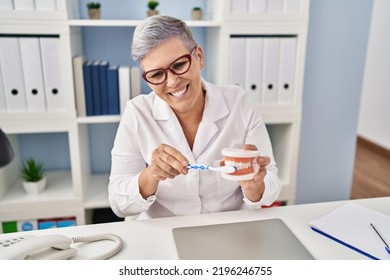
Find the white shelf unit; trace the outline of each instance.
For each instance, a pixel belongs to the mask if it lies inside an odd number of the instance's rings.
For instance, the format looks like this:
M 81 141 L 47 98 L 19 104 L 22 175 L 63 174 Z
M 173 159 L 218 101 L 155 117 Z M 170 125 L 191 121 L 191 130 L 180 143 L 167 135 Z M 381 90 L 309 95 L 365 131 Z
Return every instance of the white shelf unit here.
M 91 174 L 90 140 L 88 133 L 88 126 L 120 122 L 120 116 L 107 116 L 77 117 L 76 111 L 73 82 L 72 57 L 77 54 L 82 54 L 82 27 L 127 27 L 132 29 L 141 21 L 137 20 L 87 20 L 67 15 L 65 19 L 53 18 L 53 12 L 42 20 L 35 20 L 35 16 L 20 17 L 20 12 L 16 12 L 16 16 L 12 18 L 12 13 L 7 13 L 7 17 L 0 20 L 0 34 L 44 34 L 59 35 L 61 42 L 61 76 L 66 92 L 66 111 L 57 113 L 0 113 L 0 126 L 13 140 L 14 146 L 18 146 L 16 134 L 67 132 L 69 145 L 70 169 L 56 172 L 49 172 L 49 183 L 48 190 L 32 198 L 23 193 L 20 180 L 15 180 L 20 162 L 18 158 L 10 165 L 0 170 L 0 187 L 6 190 L 0 193 L 0 221 L 17 220 L 63 216 L 75 216 L 79 225 L 84 224 L 89 221 L 87 216 L 92 209 L 109 207 L 107 195 L 108 174 Z M 296 177 L 298 156 L 301 114 L 301 107 L 309 4 L 309 0 L 283 0 L 299 2 L 299 10 L 290 14 L 282 12 L 274 14 L 236 14 L 229 11 L 232 1 L 206 0 L 206 21 L 186 21 L 190 27 L 205 29 L 207 80 L 219 84 L 229 84 L 229 58 L 231 54 L 229 42 L 232 35 L 291 35 L 297 38 L 296 58 L 294 82 L 294 102 L 286 105 L 259 105 L 262 112 L 269 131 L 283 187 L 280 200 L 286 200 L 288 204 L 293 204 L 295 200 Z
M 218 84 L 229 84 L 234 83 L 229 76 L 231 69 L 237 65 L 231 65 L 231 58 L 234 54 L 231 47 L 231 41 L 233 37 L 248 38 L 291 37 L 296 39 L 293 85 L 293 101 L 286 103 L 262 104 L 258 100 L 273 146 L 274 154 L 279 170 L 279 175 L 283 188 L 279 199 L 291 204 L 295 204 L 296 180 L 302 107 L 302 98 L 306 47 L 309 12 L 309 0 L 257 0 L 245 1 L 233 0 L 227 1 L 217 0 L 211 2 L 208 10 L 209 18 L 221 22 L 220 28 L 207 28 L 207 51 L 206 56 L 208 65 L 212 65 L 208 69 L 209 79 Z M 243 87 L 250 93 L 250 85 L 244 83 Z M 278 5 L 278 10 L 268 11 L 273 4 L 274 9 Z M 234 6 L 237 10 L 232 10 Z M 260 8 L 260 12 L 255 11 Z M 247 71 L 244 75 L 248 75 Z

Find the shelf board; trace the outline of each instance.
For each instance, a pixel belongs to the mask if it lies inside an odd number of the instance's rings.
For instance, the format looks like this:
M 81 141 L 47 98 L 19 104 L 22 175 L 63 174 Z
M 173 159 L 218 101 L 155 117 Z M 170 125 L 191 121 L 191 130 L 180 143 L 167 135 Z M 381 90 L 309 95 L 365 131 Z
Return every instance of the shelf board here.
M 68 24 L 71 26 L 75 26 L 108 27 L 113 27 L 117 26 L 128 27 L 134 27 L 138 25 L 142 20 L 128 20 L 106 19 L 94 20 L 84 19 L 80 19 L 76 20 L 68 20 Z M 191 27 L 217 27 L 221 26 L 221 22 L 215 21 L 202 20 L 198 21 L 194 21 L 190 20 L 192 21 L 186 21 L 187 25 Z
M 121 116 L 119 115 L 107 115 L 103 116 L 97 116 L 79 117 L 77 119 L 77 123 L 82 124 L 102 123 L 119 123 Z
M 106 208 L 110 207 L 108 200 L 108 192 L 109 174 L 98 174 L 96 175 L 91 175 L 91 176 L 86 187 L 84 206 L 85 209 Z
M 258 107 L 260 111 L 263 116 L 264 120 L 267 124 L 280 124 L 287 123 L 300 122 L 301 118 L 301 110 L 299 106 L 279 105 L 259 105 Z
M 0 202 L 0 212 L 17 211 L 21 209 L 30 209 L 34 211 L 33 209 L 47 207 L 48 209 L 54 207 L 69 207 L 77 201 L 73 189 L 71 171 L 46 171 L 47 181 L 46 189 L 38 194 L 29 194 L 25 192 L 21 180 L 17 180 Z

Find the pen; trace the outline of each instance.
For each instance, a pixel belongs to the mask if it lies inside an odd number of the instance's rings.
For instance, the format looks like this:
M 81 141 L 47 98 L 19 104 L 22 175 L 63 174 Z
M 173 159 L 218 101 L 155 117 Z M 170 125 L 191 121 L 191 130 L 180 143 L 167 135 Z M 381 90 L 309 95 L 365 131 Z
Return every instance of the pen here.
M 373 228 L 377 235 L 378 235 L 385 245 L 386 252 L 387 251 L 390 255 L 390 249 L 388 245 L 384 239 L 373 224 L 371 222 L 370 224 L 372 228 Z

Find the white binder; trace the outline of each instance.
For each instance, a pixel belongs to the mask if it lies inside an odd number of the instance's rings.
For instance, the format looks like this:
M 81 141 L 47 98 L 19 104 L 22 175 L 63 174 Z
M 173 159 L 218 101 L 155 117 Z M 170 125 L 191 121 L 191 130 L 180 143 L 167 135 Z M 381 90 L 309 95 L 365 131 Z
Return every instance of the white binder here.
M 19 41 L 17 37 L 0 37 L 0 59 L 1 67 L 3 71 L 3 78 L 7 108 L 7 112 L 26 112 L 27 110 L 22 68 L 19 45 Z
M 84 83 L 83 65 L 85 61 L 85 57 L 81 55 L 78 55 L 73 57 L 73 69 L 75 98 L 76 102 L 77 115 L 81 117 L 87 115 L 86 112 L 85 90 Z
M 276 104 L 278 99 L 278 91 L 279 59 L 279 55 L 280 39 L 276 37 L 264 38 L 264 77 L 263 81 L 262 98 L 261 104 Z
M 36 10 L 47 11 L 52 11 L 56 10 L 56 0 L 35 0 L 35 8 Z
M 283 11 L 284 1 L 282 0 L 267 0 L 267 13 L 282 13 Z
M 296 46 L 296 38 L 282 38 L 280 42 L 280 73 L 278 91 L 278 98 L 280 104 L 290 104 L 294 102 L 294 86 L 295 68 Z
M 35 9 L 34 0 L 14 0 L 14 9 L 17 10 L 33 10 Z
M 1 64 L 0 62 L 0 113 L 5 113 L 7 110 L 6 100 L 5 93 L 3 78 Z
M 266 0 L 249 0 L 248 7 L 248 12 L 251 14 L 261 14 L 266 12 Z
M 141 94 L 141 72 L 139 67 L 135 66 L 130 68 L 131 86 L 131 98 L 135 98 L 137 96 Z
M 47 111 L 54 112 L 65 111 L 65 105 L 64 94 L 65 94 L 62 90 L 61 81 L 60 58 L 60 39 L 56 37 L 41 37 L 40 40 L 42 61 L 44 77 L 45 88 L 47 104 Z
M 19 40 L 21 57 L 23 73 L 25 85 L 25 91 L 27 103 L 27 112 L 46 112 L 46 105 L 44 87 L 43 77 L 43 73 L 41 61 L 39 39 L 38 37 L 20 37 Z
M 300 13 L 302 9 L 302 0 L 285 0 L 285 8 L 284 8 L 286 13 Z
M 1 0 L 0 3 L 0 11 L 11 10 L 13 10 L 14 9 L 13 5 L 13 1 L 11 0 Z
M 245 88 L 248 93 L 252 96 L 255 101 L 260 103 L 261 97 L 262 74 L 263 62 L 263 38 L 246 38 L 246 48 L 247 46 L 246 53 L 246 83 Z
M 124 66 L 124 65 L 119 67 L 118 71 L 119 89 L 119 97 L 120 113 L 122 114 L 126 106 L 127 101 L 131 99 L 131 86 L 130 67 L 128 66 Z
M 240 14 L 247 13 L 248 11 L 248 0 L 230 0 L 230 12 L 236 14 L 236 13 Z
M 245 74 L 246 62 L 246 38 L 240 38 L 230 38 L 230 64 L 229 68 L 230 70 L 229 79 L 229 83 L 238 85 L 244 88 L 245 86 L 245 78 L 246 72 Z

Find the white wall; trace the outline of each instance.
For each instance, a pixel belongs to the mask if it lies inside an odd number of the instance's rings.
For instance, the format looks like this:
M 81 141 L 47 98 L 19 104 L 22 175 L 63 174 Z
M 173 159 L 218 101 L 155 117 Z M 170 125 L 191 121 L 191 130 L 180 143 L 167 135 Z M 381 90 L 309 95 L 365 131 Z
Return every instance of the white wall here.
M 390 0 L 375 0 L 374 2 L 371 26 L 366 60 L 366 64 L 364 78 L 358 125 L 358 135 L 359 135 L 385 148 L 390 150 Z

